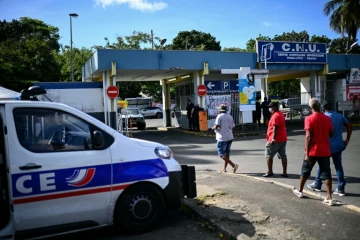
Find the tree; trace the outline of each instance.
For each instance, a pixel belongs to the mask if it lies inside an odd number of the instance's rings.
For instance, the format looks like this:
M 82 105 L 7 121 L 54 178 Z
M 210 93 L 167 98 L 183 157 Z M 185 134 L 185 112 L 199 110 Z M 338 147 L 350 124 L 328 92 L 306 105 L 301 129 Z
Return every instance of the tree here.
M 246 50 L 249 52 L 256 52 L 256 40 L 271 41 L 271 38 L 267 36 L 262 36 L 260 33 L 259 36 L 255 39 L 252 38 L 247 41 L 246 46 Z
M 60 52 L 56 57 L 57 64 L 60 66 L 60 81 L 66 81 L 64 82 L 72 81 L 71 74 L 71 54 L 70 47 L 66 45 L 66 46 L 62 47 Z M 74 48 L 72 49 L 73 53 L 74 77 L 74 81 L 81 81 L 82 79 L 82 67 L 85 63 L 92 55 L 92 49 L 88 49 L 83 47 L 84 48 L 78 49 L 80 48 Z
M 348 39 L 344 37 L 342 38 L 338 38 L 334 39 L 331 41 L 329 49 L 329 53 L 334 54 L 343 54 L 347 52 L 347 45 Z M 360 54 L 360 48 L 357 44 L 357 46 L 353 47 L 349 53 L 356 54 Z M 351 42 L 349 43 L 351 43 L 350 45 L 353 43 Z
M 346 32 L 348 38 L 347 45 L 346 49 L 348 49 L 350 45 L 351 39 L 354 43 L 356 40 L 358 30 L 360 27 L 360 0 L 331 0 L 325 4 L 323 11 L 326 16 L 330 16 L 329 21 L 330 29 L 342 35 L 340 37 L 344 37 Z
M 274 82 L 269 83 L 269 95 L 273 95 L 278 96 L 282 98 L 288 98 L 292 96 L 293 95 L 298 95 L 300 92 L 300 79 L 295 79 L 291 80 L 287 80 Z
M 246 52 L 246 49 L 244 49 L 236 47 L 232 47 L 226 48 L 226 47 L 221 51 L 236 52 Z
M 209 33 L 205 33 L 200 31 L 194 30 L 190 31 L 180 31 L 177 36 L 173 39 L 171 46 L 172 51 L 173 50 L 198 50 L 217 51 L 221 51 L 220 41 L 216 41 L 216 38 Z
M 276 34 L 272 40 L 275 41 L 279 41 L 296 42 L 310 42 L 310 38 L 308 33 L 305 30 L 298 33 L 293 30 L 290 32 L 284 32 L 280 35 L 278 35 Z
M 117 86 L 119 89 L 119 97 L 123 99 L 127 98 L 131 98 L 140 97 L 139 93 L 141 92 L 141 84 L 139 81 L 135 81 L 131 82 L 129 81 L 125 82 L 121 81 L 123 82 L 117 82 Z
M 56 61 L 56 57 L 60 46 L 58 42 L 60 37 L 58 28 L 47 24 L 40 20 L 24 17 L 19 20 L 13 20 L 10 22 L 5 21 L 0 21 L 0 67 L 1 85 L 14 90 L 19 91 L 27 87 L 34 81 L 60 81 L 60 68 Z

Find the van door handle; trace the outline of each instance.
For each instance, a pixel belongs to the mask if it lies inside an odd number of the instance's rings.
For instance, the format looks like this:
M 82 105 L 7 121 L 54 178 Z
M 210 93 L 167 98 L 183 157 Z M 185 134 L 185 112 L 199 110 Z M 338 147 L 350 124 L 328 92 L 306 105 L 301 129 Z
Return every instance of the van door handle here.
M 29 163 L 29 164 L 24 165 L 26 166 L 20 166 L 19 169 L 22 170 L 23 170 L 38 169 L 42 167 L 41 165 L 37 165 L 33 163 Z

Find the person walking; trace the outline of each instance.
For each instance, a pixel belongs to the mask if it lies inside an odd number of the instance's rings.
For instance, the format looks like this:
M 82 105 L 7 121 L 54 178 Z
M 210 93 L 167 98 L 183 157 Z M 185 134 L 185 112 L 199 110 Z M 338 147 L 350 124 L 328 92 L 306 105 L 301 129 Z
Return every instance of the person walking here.
M 268 128 L 266 136 L 267 144 L 266 142 L 265 153 L 268 169 L 267 173 L 262 176 L 267 177 L 273 177 L 273 160 L 274 156 L 278 153 L 279 158 L 281 158 L 282 162 L 283 172 L 280 176 L 288 178 L 287 171 L 287 159 L 286 150 L 287 136 L 285 118 L 283 113 L 279 110 L 279 106 L 277 102 L 272 102 L 268 105 L 270 106 L 272 115 L 268 124 Z
M 331 156 L 336 170 L 338 182 L 338 187 L 333 192 L 333 194 L 337 194 L 340 196 L 345 196 L 345 188 L 346 182 L 344 178 L 344 173 L 342 165 L 342 153 L 345 149 L 349 143 L 351 137 L 352 131 L 352 124 L 342 115 L 338 113 L 333 111 L 330 102 L 324 101 L 322 105 L 322 112 L 326 115 L 331 119 L 334 130 L 334 137 L 329 139 L 330 143 Z M 322 182 L 320 178 L 320 169 L 318 169 L 315 181 L 307 186 L 315 191 L 321 191 Z M 343 126 L 345 126 L 347 130 L 347 136 L 345 141 L 343 140 L 342 133 Z
M 188 99 L 187 102 L 187 107 L 186 107 L 188 122 L 189 126 L 189 130 L 192 131 L 193 129 L 193 122 L 191 114 L 192 112 L 193 107 L 194 109 L 194 104 L 192 103 L 190 99 Z
M 320 111 L 320 104 L 319 100 L 315 98 L 311 98 L 309 101 L 309 107 L 313 114 L 305 118 L 304 128 L 306 132 L 305 143 L 305 153 L 304 160 L 302 166 L 300 181 L 300 188 L 293 188 L 293 193 L 300 198 L 303 198 L 303 189 L 306 182 L 315 164 L 317 161 L 320 169 L 320 176 L 322 179 L 326 179 L 326 185 L 327 195 L 323 202 L 330 205 L 333 205 L 332 194 L 332 182 L 330 164 L 330 157 L 331 155 L 329 137 L 334 137 L 334 130 L 332 124 L 331 119 Z
M 214 125 L 212 128 L 216 133 L 217 147 L 218 154 L 220 158 L 224 160 L 224 168 L 219 172 L 223 173 L 227 172 L 227 164 L 231 165 L 233 169 L 233 173 L 237 173 L 236 172 L 238 168 L 238 164 L 234 164 L 230 159 L 230 151 L 233 139 L 234 139 L 233 134 L 233 129 L 235 126 L 234 121 L 231 115 L 227 114 L 228 109 L 226 105 L 222 104 L 218 109 L 220 113 L 216 118 Z
M 261 107 L 263 110 L 263 125 L 264 127 L 268 126 L 268 123 L 270 119 L 270 113 L 269 108 L 268 106 L 270 102 L 268 101 L 267 97 L 264 97 L 264 101 L 261 103 Z

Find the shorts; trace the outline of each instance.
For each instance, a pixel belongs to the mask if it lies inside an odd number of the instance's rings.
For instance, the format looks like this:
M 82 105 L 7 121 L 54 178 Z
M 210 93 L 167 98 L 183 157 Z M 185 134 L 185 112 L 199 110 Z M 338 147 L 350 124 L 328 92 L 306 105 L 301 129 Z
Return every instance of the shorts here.
M 308 178 L 311 174 L 311 172 L 317 161 L 319 166 L 320 172 L 320 179 L 324 180 L 325 179 L 331 179 L 331 178 L 330 157 L 311 157 L 310 155 L 309 159 L 311 163 L 309 163 L 304 160 L 301 172 L 301 176 Z
M 283 159 L 287 158 L 286 151 L 286 142 L 276 142 L 272 144 L 274 145 L 264 147 L 266 148 L 265 149 L 265 154 L 266 158 L 268 158 L 273 159 L 273 158 L 277 152 L 280 156 L 282 160 Z
M 230 141 L 217 141 L 216 148 L 217 146 L 218 155 L 221 157 L 225 155 L 230 156 L 230 149 L 232 144 L 232 140 L 228 140 Z

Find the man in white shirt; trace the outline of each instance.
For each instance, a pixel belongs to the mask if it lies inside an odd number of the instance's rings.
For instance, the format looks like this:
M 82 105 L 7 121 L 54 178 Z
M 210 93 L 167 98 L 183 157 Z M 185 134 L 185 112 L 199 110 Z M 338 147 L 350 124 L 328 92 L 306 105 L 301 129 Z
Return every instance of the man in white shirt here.
M 230 150 L 233 139 L 234 139 L 232 130 L 235 126 L 233 119 L 231 115 L 227 114 L 227 106 L 224 104 L 219 107 L 219 111 L 220 113 L 217 117 L 214 125 L 212 128 L 216 133 L 217 146 L 218 154 L 224 161 L 224 168 L 219 172 L 223 173 L 226 172 L 227 165 L 230 164 L 233 168 L 233 173 L 237 172 L 238 166 L 238 165 L 233 163 L 230 159 Z

